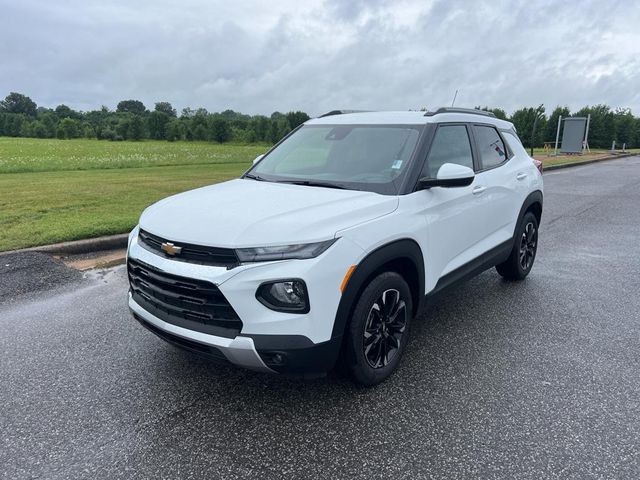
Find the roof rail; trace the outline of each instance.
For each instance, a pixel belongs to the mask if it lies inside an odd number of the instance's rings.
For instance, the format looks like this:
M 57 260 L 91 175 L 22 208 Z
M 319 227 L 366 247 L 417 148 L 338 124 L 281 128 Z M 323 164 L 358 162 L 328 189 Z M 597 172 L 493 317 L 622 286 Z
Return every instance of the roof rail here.
M 464 108 L 450 107 L 442 107 L 433 112 L 428 112 L 423 116 L 432 116 L 443 113 L 460 113 L 480 115 L 490 117 L 496 118 L 495 114 L 492 112 L 475 109 Z
M 336 115 L 355 113 L 359 113 L 370 112 L 367 110 L 333 110 L 319 116 L 318 118 L 321 118 Z

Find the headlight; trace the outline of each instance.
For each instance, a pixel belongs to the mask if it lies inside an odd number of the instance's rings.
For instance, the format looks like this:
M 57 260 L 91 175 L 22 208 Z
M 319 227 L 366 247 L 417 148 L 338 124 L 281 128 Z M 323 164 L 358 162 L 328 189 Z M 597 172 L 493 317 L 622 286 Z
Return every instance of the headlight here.
M 268 308 L 277 311 L 292 313 L 309 313 L 309 305 L 307 289 L 304 281 L 299 279 L 291 279 L 265 283 L 261 285 L 256 292 L 256 298 L 264 305 Z
M 269 261 L 291 259 L 307 259 L 314 258 L 326 251 L 337 239 L 333 239 L 325 241 L 314 243 L 267 247 L 245 248 L 237 249 L 236 252 L 240 262 L 252 262 Z

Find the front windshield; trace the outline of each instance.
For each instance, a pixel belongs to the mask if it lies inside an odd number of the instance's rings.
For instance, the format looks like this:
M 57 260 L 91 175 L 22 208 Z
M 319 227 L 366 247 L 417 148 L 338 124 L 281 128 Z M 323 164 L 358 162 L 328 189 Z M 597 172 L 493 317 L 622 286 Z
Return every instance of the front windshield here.
M 248 177 L 277 182 L 285 182 L 371 191 L 387 194 L 397 194 L 402 177 L 406 174 L 409 163 L 418 141 L 422 127 L 413 125 L 305 125 L 285 140 L 260 161 L 249 173 Z

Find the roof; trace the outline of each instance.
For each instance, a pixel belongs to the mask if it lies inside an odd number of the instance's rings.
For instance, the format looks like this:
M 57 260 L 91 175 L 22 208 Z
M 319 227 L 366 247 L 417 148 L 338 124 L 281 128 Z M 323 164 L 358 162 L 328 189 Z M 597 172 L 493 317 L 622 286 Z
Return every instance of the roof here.
M 334 114 L 308 120 L 306 124 L 313 125 L 372 124 L 370 125 L 383 124 L 418 125 L 424 125 L 433 123 L 456 122 L 485 123 L 494 125 L 502 129 L 510 129 L 514 126 L 509 122 L 488 116 L 471 113 L 450 112 L 436 113 L 425 116 L 425 112 L 421 111 L 373 111 L 371 112 L 360 112 L 354 113 Z

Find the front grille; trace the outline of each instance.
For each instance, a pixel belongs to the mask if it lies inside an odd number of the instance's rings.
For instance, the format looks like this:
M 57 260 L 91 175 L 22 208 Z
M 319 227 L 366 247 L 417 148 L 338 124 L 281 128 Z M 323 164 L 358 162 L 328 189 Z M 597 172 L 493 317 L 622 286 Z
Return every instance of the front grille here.
M 132 296 L 135 302 L 155 316 L 167 322 L 192 330 L 228 338 L 235 338 L 240 332 L 242 328 L 242 322 L 217 286 L 209 282 L 170 274 L 137 260 L 129 258 L 128 263 L 128 274 Z
M 151 251 L 160 255 L 167 256 L 161 247 L 163 243 L 171 243 L 182 248 L 180 254 L 169 257 L 175 260 L 206 265 L 225 267 L 229 269 L 239 265 L 239 261 L 234 249 L 197 245 L 172 241 L 157 236 L 140 229 L 138 236 L 141 245 Z

